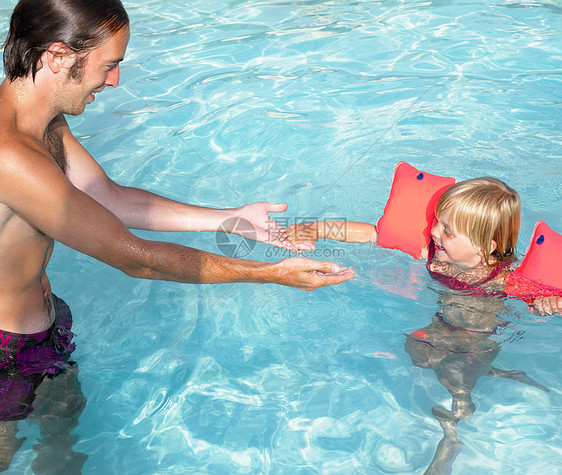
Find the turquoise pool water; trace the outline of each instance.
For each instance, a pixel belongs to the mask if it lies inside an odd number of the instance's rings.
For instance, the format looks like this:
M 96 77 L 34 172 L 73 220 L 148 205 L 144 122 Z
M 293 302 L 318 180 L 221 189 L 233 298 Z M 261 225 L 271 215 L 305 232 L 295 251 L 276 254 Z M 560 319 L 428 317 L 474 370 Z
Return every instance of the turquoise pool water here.
M 228 1 L 176 3 L 169 0 L 125 1 L 132 23 L 132 36 L 119 88 L 102 93 L 81 117 L 70 119 L 75 134 L 117 182 L 149 189 L 194 204 L 223 208 L 263 199 L 290 203 L 280 222 L 289 223 L 300 217 L 377 221 L 387 199 L 395 163 L 402 159 L 433 173 L 464 178 L 497 175 L 520 192 L 524 203 L 519 251 L 525 251 L 534 223 L 540 218 L 562 233 L 561 151 L 562 97 L 562 5 L 557 1 Z M 453 465 L 453 474 L 562 473 L 560 318 L 536 317 L 518 300 L 483 304 L 457 298 L 428 277 L 423 264 L 397 252 L 365 246 L 319 243 L 317 257 L 355 268 L 355 280 L 311 293 L 269 285 L 194 286 L 137 280 L 59 245 L 48 270 L 56 293 L 68 302 L 74 313 L 80 388 L 88 402 L 73 431 L 74 439 L 51 449 L 58 458 L 66 445 L 87 456 L 82 473 L 152 474 L 157 473 L 311 473 L 424 473 L 443 435 L 431 407 L 451 408 L 451 397 L 433 370 L 414 365 L 405 335 L 428 326 L 438 310 L 452 301 L 460 313 L 498 314 L 509 324 L 480 344 L 497 345 L 493 367 L 524 371 L 551 392 L 504 378 L 479 377 L 471 395 L 477 409 L 471 417 L 458 423 L 458 437 L 464 444 Z M 41 437 L 36 423 L 21 422 L 19 436 L 27 438 L 12 462 L 11 473 L 31 473 L 30 463 Z M 142 234 L 219 253 L 214 233 Z M 265 261 L 286 257 L 281 251 L 258 244 L 248 257 Z M 2 18 L 7 20 L 15 1 L 0 0 Z

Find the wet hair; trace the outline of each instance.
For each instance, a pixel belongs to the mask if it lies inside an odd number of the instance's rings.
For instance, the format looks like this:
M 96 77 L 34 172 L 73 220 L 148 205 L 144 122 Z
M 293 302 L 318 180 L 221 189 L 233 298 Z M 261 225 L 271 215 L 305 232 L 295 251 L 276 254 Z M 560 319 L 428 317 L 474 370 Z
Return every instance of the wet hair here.
M 448 188 L 438 201 L 436 211 L 437 219 L 443 212 L 448 211 L 450 224 L 455 231 L 465 235 L 482 251 L 487 266 L 492 266 L 489 259 L 492 254 L 498 261 L 513 260 L 515 256 L 515 250 L 520 224 L 521 201 L 518 193 L 503 182 L 495 178 L 489 177 L 481 177 L 460 182 Z M 494 251 L 490 254 L 490 247 L 492 240 L 498 245 Z
M 95 48 L 122 28 L 129 25 L 128 16 L 120 0 L 20 0 L 16 6 L 11 17 L 9 31 L 4 47 L 4 71 L 7 78 L 12 81 L 31 75 L 33 81 L 38 70 L 41 66 L 39 62 L 41 56 L 54 42 L 60 42 L 67 46 L 74 53 L 86 53 Z M 80 59 L 71 67 L 70 76 L 79 76 L 84 57 Z

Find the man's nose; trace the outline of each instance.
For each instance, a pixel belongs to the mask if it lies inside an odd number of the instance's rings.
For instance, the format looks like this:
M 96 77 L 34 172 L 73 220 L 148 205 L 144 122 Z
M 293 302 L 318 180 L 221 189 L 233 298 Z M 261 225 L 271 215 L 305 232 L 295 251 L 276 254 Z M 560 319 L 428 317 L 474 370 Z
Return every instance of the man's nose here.
M 120 74 L 119 66 L 117 66 L 111 70 L 108 74 L 105 83 L 106 86 L 112 88 L 116 87 L 119 84 Z

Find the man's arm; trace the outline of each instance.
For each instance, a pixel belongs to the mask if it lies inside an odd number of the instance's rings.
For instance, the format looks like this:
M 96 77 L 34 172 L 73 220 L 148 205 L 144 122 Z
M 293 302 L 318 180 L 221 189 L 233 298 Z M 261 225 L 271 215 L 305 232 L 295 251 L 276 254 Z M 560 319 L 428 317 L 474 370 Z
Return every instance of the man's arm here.
M 103 169 L 72 134 L 64 117 L 60 116 L 55 120 L 54 127 L 62 136 L 68 163 L 67 175 L 73 184 L 107 208 L 114 214 L 129 228 L 156 231 L 222 231 L 231 232 L 272 245 L 282 247 L 291 247 L 288 243 L 281 240 L 281 227 L 269 216 L 269 212 L 284 212 L 288 206 L 284 203 L 274 203 L 261 202 L 228 209 L 215 209 L 184 204 L 141 189 L 119 185 L 109 178 Z M 238 225 L 237 219 L 242 219 L 250 224 L 248 233 L 248 226 Z
M 133 277 L 167 280 L 190 283 L 268 282 L 297 287 L 308 290 L 345 281 L 353 276 L 353 270 L 340 268 L 330 263 L 319 263 L 306 259 L 295 258 L 273 263 L 268 263 L 230 258 L 209 253 L 171 243 L 144 240 L 132 234 L 128 229 L 113 213 L 89 196 L 72 185 L 51 157 L 35 143 L 24 144 L 20 141 L 14 141 L 0 150 L 0 162 L 2 166 L 0 177 L 0 201 L 4 203 L 30 224 L 52 238 L 110 265 Z

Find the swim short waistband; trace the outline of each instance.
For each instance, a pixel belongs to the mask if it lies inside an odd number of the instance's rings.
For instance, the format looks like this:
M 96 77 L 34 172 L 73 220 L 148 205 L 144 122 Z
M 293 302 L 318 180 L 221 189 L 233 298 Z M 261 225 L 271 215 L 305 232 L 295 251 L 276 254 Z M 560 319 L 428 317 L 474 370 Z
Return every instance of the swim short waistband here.
M 0 368 L 10 364 L 17 364 L 22 363 L 27 365 L 33 362 L 40 362 L 41 359 L 51 359 L 57 354 L 70 353 L 74 348 L 74 344 L 70 344 L 74 333 L 71 332 L 72 322 L 72 316 L 69 307 L 64 301 L 53 294 L 52 297 L 55 310 L 55 320 L 50 328 L 42 332 L 30 334 L 23 334 L 0 330 Z M 43 351 L 36 351 L 39 345 L 43 345 Z

